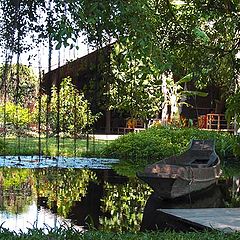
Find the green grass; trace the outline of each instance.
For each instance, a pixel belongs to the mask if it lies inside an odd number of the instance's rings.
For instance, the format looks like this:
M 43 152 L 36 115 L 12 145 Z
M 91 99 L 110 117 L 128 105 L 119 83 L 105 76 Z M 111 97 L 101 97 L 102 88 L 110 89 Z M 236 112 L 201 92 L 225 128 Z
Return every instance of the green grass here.
M 59 156 L 75 156 L 75 152 L 77 156 L 90 156 L 95 155 L 109 142 L 104 140 L 99 140 L 89 139 L 88 146 L 87 145 L 87 139 L 76 139 L 76 148 L 75 146 L 74 139 L 70 138 L 61 138 L 59 146 Z M 39 139 L 35 137 L 19 137 L 21 138 L 13 137 L 7 137 L 5 141 L 5 152 L 4 149 L 4 143 L 3 138 L 0 138 L 1 143 L 0 146 L 0 154 L 9 155 L 39 155 Z M 56 156 L 58 155 L 58 149 L 57 142 L 56 138 L 51 137 L 47 139 L 45 138 L 41 138 L 41 144 L 40 148 L 43 155 Z
M 54 239 L 63 240 L 94 240 L 92 239 L 101 240 L 136 240 L 161 240 L 159 239 L 168 240 L 200 240 L 198 239 L 205 240 L 212 239 L 221 240 L 230 239 L 228 240 L 240 239 L 240 233 L 233 233 L 227 234 L 220 232 L 215 231 L 205 232 L 191 232 L 187 233 L 167 232 L 169 231 L 163 232 L 150 232 L 146 233 L 142 232 L 138 233 L 115 233 L 95 231 L 90 231 L 82 233 L 76 231 L 76 230 L 69 228 L 70 229 L 62 228 L 64 229 L 58 228 L 60 229 L 50 229 L 47 234 L 41 230 L 35 229 L 31 230 L 27 233 L 16 234 L 3 229 L 1 230 L 0 237 L 1 240 L 6 239 L 10 239 L 15 240 L 15 239 L 38 240 L 56 240 Z

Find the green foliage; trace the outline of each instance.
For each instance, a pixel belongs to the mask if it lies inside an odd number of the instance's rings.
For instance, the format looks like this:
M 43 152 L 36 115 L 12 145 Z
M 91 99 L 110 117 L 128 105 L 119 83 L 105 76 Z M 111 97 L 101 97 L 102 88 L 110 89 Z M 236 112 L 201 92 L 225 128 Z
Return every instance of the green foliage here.
M 35 103 L 37 90 L 38 90 L 38 79 L 34 73 L 32 68 L 25 65 L 19 64 L 18 67 L 16 63 L 11 65 L 1 65 L 0 68 L 0 89 L 2 93 L 1 101 L 2 100 L 3 102 L 4 94 L 6 94 L 6 99 L 11 102 L 14 102 L 21 105 L 22 107 L 26 107 L 31 104 Z M 3 75 L 5 74 L 6 76 Z
M 190 141 L 193 139 L 215 139 L 216 145 L 216 150 L 220 157 L 223 161 L 229 158 L 234 157 L 234 148 L 237 143 L 237 139 L 233 135 L 226 133 L 222 133 L 205 131 L 192 128 L 187 128 L 159 127 L 153 127 L 139 133 L 131 133 L 123 136 L 115 140 L 105 147 L 102 152 L 103 155 L 106 156 L 119 159 L 124 163 L 129 163 L 129 165 L 134 165 L 136 168 L 135 164 L 145 166 L 145 164 L 155 162 L 169 156 L 179 154 L 185 151 L 189 146 Z
M 71 136 L 78 136 L 88 129 L 95 122 L 99 115 L 97 114 L 93 116 L 88 102 L 85 98 L 83 93 L 79 92 L 73 84 L 71 78 L 67 76 L 61 83 L 59 89 L 55 86 L 52 87 L 51 97 L 44 95 L 41 98 L 41 102 L 38 102 L 34 115 L 35 122 L 38 123 L 40 113 L 40 121 L 43 126 L 50 125 L 50 127 L 54 133 L 58 132 L 62 132 L 67 134 Z M 39 114 L 39 104 L 41 105 Z M 48 114 L 48 124 L 46 117 Z M 47 111 L 47 105 L 49 110 Z
M 240 93 L 240 89 L 238 89 L 236 93 L 228 98 L 227 101 L 227 109 L 226 114 L 228 122 L 230 123 L 234 122 L 235 119 L 239 127 L 240 125 Z
M 126 46 L 117 42 L 114 46 L 114 50 L 111 57 L 111 61 L 112 71 L 116 80 L 111 84 L 110 89 L 110 94 L 111 108 L 129 112 L 132 117 L 139 117 L 145 119 L 154 116 L 157 111 L 158 111 L 162 101 L 161 84 L 161 80 L 159 70 L 155 67 L 150 58 L 145 59 L 144 57 L 139 57 L 137 60 L 134 55 L 129 52 L 129 47 L 131 50 L 132 44 L 127 41 Z
M 31 180 L 32 177 L 31 170 L 27 169 L 21 170 L 23 169 L 11 169 L 7 168 L 5 169 L 0 171 L 0 177 L 3 181 L 2 184 L 1 184 L 4 189 L 6 189 L 10 188 L 14 186 L 16 188 L 20 188 L 21 186 L 22 185 L 30 180 Z
M 1 206 L 1 211 L 2 211 L 15 214 L 16 212 L 18 213 L 24 213 L 33 202 L 33 198 L 31 194 L 33 190 L 31 184 L 33 177 L 32 171 L 29 169 L 23 169 L 5 168 L 1 168 L 0 173 L 1 187 L 5 197 L 2 199 Z M 19 193 L 21 190 L 22 194 L 20 196 Z M 14 201 L 11 200 L 14 199 Z
M 4 140 L 0 139 L 0 149 L 4 149 L 5 148 L 4 144 Z
M 35 174 L 36 174 L 38 181 L 38 185 L 39 197 L 48 197 L 47 205 L 51 209 L 57 202 L 57 212 L 60 216 L 67 217 L 75 201 L 81 201 L 82 198 L 86 196 L 87 192 L 87 188 L 90 182 L 96 182 L 97 180 L 96 174 L 90 170 L 86 169 L 79 170 L 74 169 L 70 169 L 62 170 L 61 172 L 56 169 L 49 169 L 45 170 L 44 169 L 40 170 L 37 170 Z
M 205 43 L 209 42 L 210 39 L 209 38 L 205 32 L 200 29 L 201 28 L 196 27 L 193 31 L 197 38 Z
M 0 104 L 0 122 L 3 126 L 4 120 L 8 126 L 13 126 L 14 128 L 21 127 L 27 127 L 27 124 L 31 123 L 32 119 L 32 117 L 30 113 L 29 114 L 29 109 L 21 106 L 12 102 L 8 102 L 4 105 L 5 104 Z M 5 111 L 5 115 L 4 113 Z
M 137 179 L 131 179 L 128 184 L 118 185 L 113 185 L 109 183 L 106 183 L 105 188 L 106 194 L 102 201 L 103 202 L 102 209 L 104 213 L 111 213 L 111 218 L 103 215 L 100 219 L 101 227 L 103 231 L 125 232 L 130 231 L 135 232 L 139 231 L 140 224 L 143 216 L 143 211 L 147 198 L 150 196 L 151 192 L 150 188 L 145 184 L 140 183 Z
M 51 107 L 50 120 L 52 125 L 53 125 L 52 129 L 55 129 L 58 124 L 58 113 L 59 115 L 59 122 L 60 132 L 67 132 L 73 135 L 76 131 L 79 135 L 84 128 L 93 124 L 96 118 L 93 117 L 91 112 L 89 108 L 89 103 L 84 99 L 84 95 L 77 90 L 75 86 L 71 82 L 71 78 L 64 78 L 60 85 L 59 94 L 57 88 L 53 86 L 52 89 L 51 101 L 50 105 Z M 59 103 L 58 101 L 59 98 Z
M 0 100 L 0 122 L 3 127 L 5 121 L 7 125 L 7 130 L 23 130 L 33 119 L 32 114 L 29 112 L 32 111 L 35 103 L 36 97 L 37 88 L 38 80 L 33 71 L 30 67 L 20 64 L 19 65 L 15 64 L 10 65 L 0 65 L 0 91 L 1 95 Z
M 181 85 L 191 81 L 192 77 L 193 74 L 188 74 L 182 78 L 178 81 L 174 81 L 173 76 L 170 75 L 164 82 L 163 80 L 163 85 L 165 85 L 164 94 L 164 99 L 162 105 L 165 109 L 165 114 L 167 114 L 167 109 L 170 109 L 170 118 L 173 124 L 174 123 L 178 123 L 180 120 L 180 108 L 184 105 L 189 106 L 189 104 L 185 101 L 187 98 L 187 96 L 204 96 L 208 95 L 202 92 L 184 90 L 184 87 Z M 167 117 L 168 116 L 164 116 L 166 122 Z M 163 118 L 163 113 L 162 116 Z
M 48 240 L 52 239 L 65 240 L 65 239 L 72 240 L 90 240 L 88 239 L 109 240 L 144 240 L 148 239 L 155 240 L 163 239 L 176 240 L 196 240 L 200 239 L 205 240 L 211 239 L 222 240 L 237 240 L 240 236 L 239 232 L 235 232 L 226 234 L 226 233 L 220 231 L 216 231 L 194 232 L 185 232 L 163 231 L 165 232 L 157 231 L 148 232 L 130 233 L 131 232 L 118 233 L 99 231 L 92 231 L 80 232 L 71 227 L 68 228 L 64 227 L 60 227 L 62 228 L 50 229 L 46 233 L 42 230 L 35 229 L 31 229 L 26 233 L 16 234 L 18 233 L 11 232 L 6 229 L 1 229 L 0 236 L 0 240 L 10 239 L 13 240 L 23 239 L 28 240 Z
M 107 44 L 113 39 L 117 39 L 119 44 L 125 47 L 124 51 L 116 48 L 117 64 L 114 75 L 122 81 L 114 83 L 111 90 L 113 95 L 113 105 L 125 110 L 132 111 L 131 115 L 138 115 L 142 112 L 143 116 L 149 115 L 158 107 L 161 96 L 159 89 L 161 82 L 159 77 L 161 73 L 173 72 L 176 80 L 184 76 L 189 72 L 193 73 L 192 80 L 197 87 L 202 88 L 212 84 L 219 88 L 224 98 L 233 92 L 234 82 L 239 72 L 239 60 L 235 59 L 238 51 L 238 24 L 240 20 L 239 12 L 240 7 L 237 1 L 222 1 L 190 0 L 185 3 L 177 1 L 138 0 L 134 1 L 104 0 L 100 2 L 95 0 L 90 2 L 88 0 L 76 1 L 69 0 L 63 1 L 53 0 L 47 3 L 43 0 L 14 2 L 9 0 L 0 0 L 1 15 L 0 19 L 1 25 L 0 44 L 7 52 L 22 53 L 30 48 L 26 42 L 26 36 L 32 36 L 33 41 L 32 46 L 41 41 L 51 40 L 52 45 L 58 49 L 62 46 L 77 47 L 77 43 L 80 33 L 84 35 L 88 44 L 99 48 Z

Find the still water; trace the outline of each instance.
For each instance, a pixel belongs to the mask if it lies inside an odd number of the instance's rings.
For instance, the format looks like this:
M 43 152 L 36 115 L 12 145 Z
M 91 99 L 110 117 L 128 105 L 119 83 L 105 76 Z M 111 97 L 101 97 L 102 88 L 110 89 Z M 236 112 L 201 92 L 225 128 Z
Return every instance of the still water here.
M 126 177 L 116 175 L 112 170 L 106 169 L 93 170 L 87 169 L 58 169 L 60 168 L 40 169 L 4 168 L 3 166 L 0 170 L 0 223 L 4 227 L 17 231 L 20 229 L 23 231 L 33 226 L 42 228 L 44 226 L 54 227 L 60 225 L 65 220 L 81 228 L 94 227 L 100 229 L 105 229 L 117 231 L 126 230 L 138 230 L 145 202 L 151 190 L 137 179 L 130 180 Z
M 180 208 L 223 207 L 239 207 L 240 203 L 239 184 L 239 177 L 229 177 L 220 181 L 218 185 L 203 195 L 199 195 L 171 201 L 163 201 L 153 196 L 152 191 L 147 185 L 137 178 L 130 178 L 118 175 L 112 169 L 84 169 L 62 168 L 28 168 L 0 167 L 0 224 L 4 227 L 16 231 L 27 231 L 28 228 L 36 227 L 40 228 L 57 227 L 64 224 L 71 225 L 78 229 L 85 229 L 93 227 L 101 230 L 122 231 L 140 231 L 144 209 L 147 202 L 147 208 L 149 208 L 150 200 L 153 199 L 153 204 L 158 207 Z

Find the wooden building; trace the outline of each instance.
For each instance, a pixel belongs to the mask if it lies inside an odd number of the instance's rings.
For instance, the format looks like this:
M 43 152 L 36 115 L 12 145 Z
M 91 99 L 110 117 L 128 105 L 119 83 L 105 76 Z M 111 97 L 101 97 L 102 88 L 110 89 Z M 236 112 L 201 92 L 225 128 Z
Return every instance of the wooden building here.
M 91 111 L 95 114 L 101 112 L 101 116 L 94 126 L 95 132 L 104 133 L 126 133 L 138 129 L 142 130 L 143 125 L 139 125 L 132 127 L 127 126 L 126 118 L 130 116 L 121 114 L 116 111 L 109 111 L 109 97 L 108 93 L 110 84 L 114 81 L 111 71 L 110 55 L 113 45 L 112 43 L 87 55 L 70 62 L 60 67 L 45 74 L 42 83 L 42 90 L 49 95 L 51 95 L 51 88 L 53 85 L 58 86 L 65 77 L 71 77 L 74 85 L 76 85 L 79 90 L 83 91 L 86 98 L 90 103 Z M 224 107 L 224 101 L 220 101 L 220 90 L 213 86 L 211 86 L 202 91 L 208 92 L 208 97 L 201 97 L 197 96 L 193 97 L 189 97 L 186 101 L 191 107 L 183 107 L 181 115 L 182 114 L 185 118 L 194 120 L 194 124 L 201 128 L 221 130 L 223 128 L 229 129 L 223 114 L 225 110 Z M 188 90 L 195 90 L 193 85 L 190 81 L 187 86 Z M 207 114 L 216 114 L 211 116 Z M 213 118 L 214 122 L 210 122 Z

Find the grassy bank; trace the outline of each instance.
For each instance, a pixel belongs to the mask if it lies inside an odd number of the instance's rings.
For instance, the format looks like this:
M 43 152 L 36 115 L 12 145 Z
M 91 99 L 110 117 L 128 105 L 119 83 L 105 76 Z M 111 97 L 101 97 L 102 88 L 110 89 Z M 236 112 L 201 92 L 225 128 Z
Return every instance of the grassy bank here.
M 224 159 L 236 157 L 240 157 L 240 139 L 235 137 L 231 134 L 227 133 L 207 131 L 191 128 L 184 128 L 161 127 L 157 128 L 151 128 L 139 133 L 131 133 L 122 136 L 114 141 L 106 140 L 97 140 L 93 138 L 86 139 L 76 139 L 76 141 L 71 138 L 60 138 L 59 151 L 59 155 L 68 156 L 79 156 L 94 155 L 100 157 L 104 157 L 117 158 L 125 162 L 136 163 L 140 163 L 143 159 L 144 163 L 151 163 L 172 155 L 178 154 L 184 151 L 188 148 L 189 144 L 192 139 L 215 139 L 216 143 L 216 150 L 220 157 Z M 38 137 L 28 137 L 7 137 L 4 145 L 3 137 L 0 138 L 0 154 L 4 154 L 4 147 L 6 155 L 35 155 L 39 153 L 39 141 Z M 47 139 L 42 136 L 40 144 L 41 153 L 45 155 L 56 156 L 58 151 L 57 140 L 54 136 Z
M 161 127 L 156 128 L 151 128 L 145 131 L 136 134 L 132 133 L 125 135 L 117 139 L 104 148 L 101 154 L 111 157 L 118 158 L 122 160 L 128 159 L 132 162 L 136 160 L 138 161 L 144 159 L 150 163 L 157 161 L 169 156 L 179 154 L 185 151 L 189 146 L 190 141 L 193 139 L 214 139 L 216 144 L 216 151 L 221 158 L 224 159 L 235 157 L 240 157 L 239 146 L 240 148 L 240 139 L 229 133 L 217 132 L 209 131 L 205 131 L 193 128 L 183 128 Z
M 75 231 L 71 229 L 58 229 L 56 230 L 50 230 L 47 234 L 40 230 L 29 230 L 28 234 L 22 233 L 18 235 L 16 233 L 12 233 L 6 230 L 2 230 L 0 234 L 0 240 L 7 239 L 15 240 L 19 239 L 32 240 L 56 240 L 54 239 L 63 240 L 88 240 L 92 239 L 101 240 L 101 239 L 108 240 L 147 240 L 157 240 L 161 239 L 174 240 L 200 240 L 198 239 L 205 240 L 212 239 L 221 240 L 230 239 L 228 240 L 240 239 L 240 233 L 235 233 L 227 234 L 220 232 L 215 231 L 209 232 L 199 232 L 201 233 L 193 232 L 186 233 L 166 232 L 160 232 L 138 233 L 109 233 L 97 231 L 92 231 L 81 233 Z
M 39 146 L 42 154 L 44 155 L 55 156 L 58 154 L 58 147 L 56 138 L 51 137 L 47 139 L 42 137 L 39 145 L 39 139 L 36 137 L 7 137 L 4 144 L 3 136 L 0 140 L 0 154 L 11 155 L 39 155 Z M 109 142 L 104 140 L 96 140 L 93 138 L 88 139 L 90 140 L 84 139 L 76 139 L 76 143 L 73 138 L 60 138 L 59 151 L 59 155 L 64 156 L 79 156 L 93 155 L 105 146 Z
M 239 159 L 240 155 L 240 139 L 229 133 L 206 131 L 193 128 L 185 128 L 161 127 L 156 128 L 154 127 L 136 134 L 137 133 L 130 133 L 119 138 L 105 146 L 101 152 L 102 156 L 120 159 L 120 164 L 116 170 L 121 174 L 128 175 L 135 175 L 136 170 L 144 167 L 148 164 L 158 161 L 169 156 L 177 155 L 187 150 L 192 139 L 214 139 L 216 144 L 216 151 L 220 157 L 222 165 L 230 159 Z

